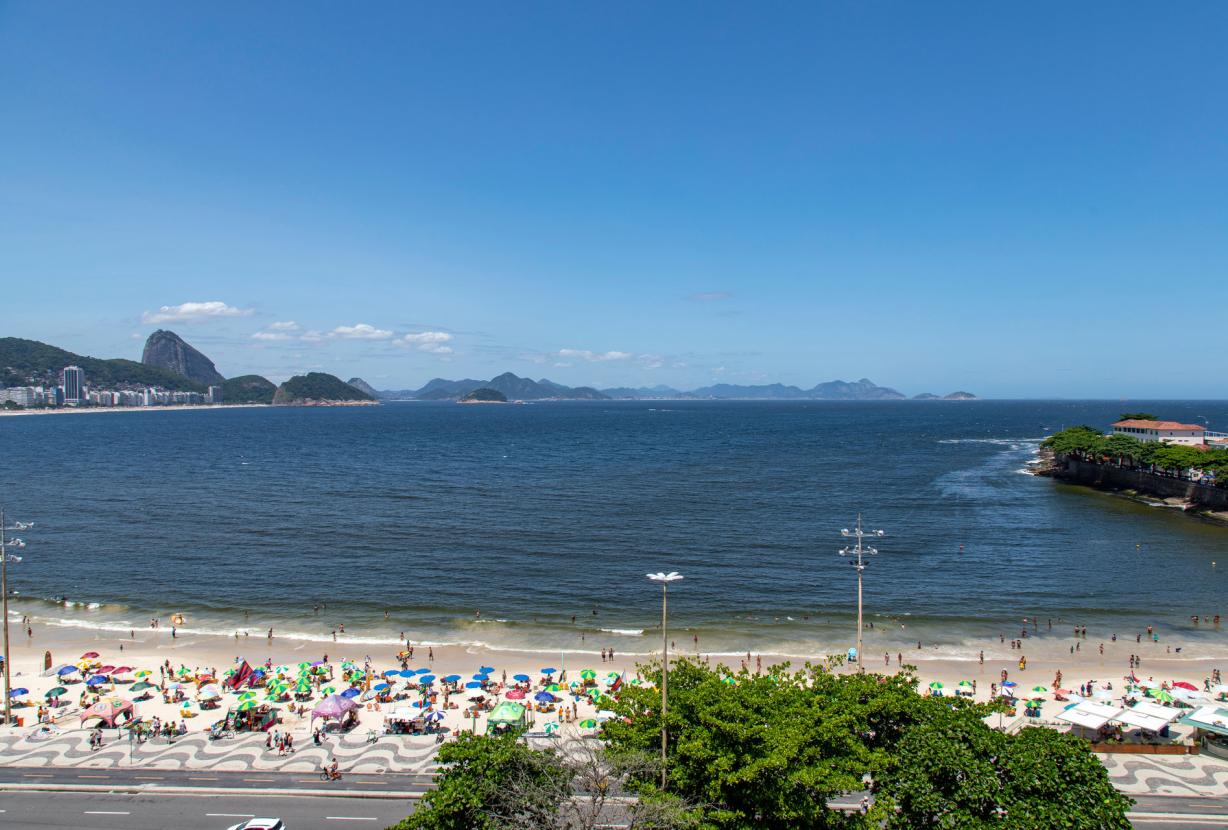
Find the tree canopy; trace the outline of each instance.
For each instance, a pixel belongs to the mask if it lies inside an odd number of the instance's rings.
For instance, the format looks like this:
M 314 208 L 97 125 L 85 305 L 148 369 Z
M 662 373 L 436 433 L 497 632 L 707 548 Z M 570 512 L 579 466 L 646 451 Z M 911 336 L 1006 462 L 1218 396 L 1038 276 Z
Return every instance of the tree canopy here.
M 1063 430 L 1048 437 L 1041 445 L 1058 455 L 1069 456 L 1102 463 L 1109 462 L 1125 466 L 1159 471 L 1178 472 L 1193 468 L 1214 473 L 1216 486 L 1228 486 L 1228 449 L 1139 440 L 1131 436 L 1119 433 L 1107 437 L 1089 426 L 1077 426 Z

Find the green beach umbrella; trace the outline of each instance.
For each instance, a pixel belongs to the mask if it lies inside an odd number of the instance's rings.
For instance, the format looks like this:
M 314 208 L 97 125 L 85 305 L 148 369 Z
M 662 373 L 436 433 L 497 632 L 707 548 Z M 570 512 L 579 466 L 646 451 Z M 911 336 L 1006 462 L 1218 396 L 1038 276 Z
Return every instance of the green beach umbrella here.
M 1167 690 L 1163 689 L 1159 689 L 1153 695 L 1154 699 L 1163 702 L 1173 702 L 1175 697 Z
M 45 695 L 46 699 L 67 693 L 68 690 L 64 687 L 57 686 L 47 691 Z
M 638 678 L 634 678 L 629 681 L 630 685 L 637 686 L 641 685 L 642 681 Z
M 959 687 L 966 688 L 971 688 L 973 685 L 973 683 L 967 680 L 961 680 L 958 684 Z
M 561 691 L 561 687 L 556 683 L 552 683 L 545 687 L 545 691 L 554 692 Z
M 736 679 L 731 676 L 726 676 L 721 679 L 722 683 L 729 685 L 736 685 Z
M 257 708 L 260 704 L 254 700 L 245 700 L 240 702 L 237 708 L 238 711 L 248 711 Z
M 1042 685 L 1038 685 L 1031 688 L 1031 691 L 1038 693 L 1049 693 L 1050 689 Z
M 580 672 L 580 678 L 586 680 L 595 679 L 597 675 L 595 671 L 591 669 L 585 669 Z
M 934 681 L 928 684 L 930 689 L 938 690 L 944 688 L 944 684 L 939 681 Z
M 132 691 L 141 691 L 155 687 L 154 684 L 144 681 L 140 681 L 133 684 L 128 688 Z
M 597 721 L 592 719 L 586 719 L 579 722 L 578 725 L 580 728 L 587 729 L 592 729 L 598 727 Z
M 298 664 L 298 668 L 302 671 L 310 670 L 311 664 L 305 661 Z
M 561 725 L 557 722 L 549 722 L 544 725 L 544 730 L 546 734 L 551 734 L 556 733 L 559 729 Z
M 256 694 L 249 690 L 250 691 L 245 691 L 238 695 L 238 699 L 241 701 L 253 700 L 256 696 Z
M 321 689 L 321 694 L 326 696 L 331 695 L 335 693 L 335 688 L 332 686 L 327 686 Z

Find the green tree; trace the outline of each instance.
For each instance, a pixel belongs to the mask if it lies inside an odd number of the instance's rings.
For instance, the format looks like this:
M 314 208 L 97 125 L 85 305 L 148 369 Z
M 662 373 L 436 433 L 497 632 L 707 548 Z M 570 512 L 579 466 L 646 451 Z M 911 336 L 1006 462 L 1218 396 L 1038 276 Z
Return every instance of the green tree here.
M 1118 433 L 1105 438 L 1100 450 L 1104 456 L 1116 460 L 1120 463 L 1136 462 L 1142 456 L 1144 443 L 1128 435 Z
M 1159 420 L 1155 415 L 1145 412 L 1137 412 L 1133 413 L 1122 413 L 1119 420 L 1132 420 L 1155 421 Z

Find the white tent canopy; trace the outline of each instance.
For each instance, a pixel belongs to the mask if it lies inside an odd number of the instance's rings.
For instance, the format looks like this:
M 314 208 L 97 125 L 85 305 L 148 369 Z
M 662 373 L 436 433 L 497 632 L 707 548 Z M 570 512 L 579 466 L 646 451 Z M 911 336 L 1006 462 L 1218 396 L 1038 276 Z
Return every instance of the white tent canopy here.
M 1117 719 L 1121 712 L 1120 708 L 1084 701 L 1055 715 L 1057 719 L 1090 729 L 1098 729 L 1111 720 Z
M 1183 712 L 1175 707 L 1168 707 L 1160 705 L 1151 701 L 1140 701 L 1130 708 L 1134 711 L 1147 714 L 1164 720 L 1170 723 L 1176 720 L 1182 716 Z
M 1164 728 L 1169 722 L 1166 718 L 1135 709 L 1127 708 L 1120 713 L 1114 720 L 1125 725 L 1143 729 L 1153 732 L 1157 732 Z

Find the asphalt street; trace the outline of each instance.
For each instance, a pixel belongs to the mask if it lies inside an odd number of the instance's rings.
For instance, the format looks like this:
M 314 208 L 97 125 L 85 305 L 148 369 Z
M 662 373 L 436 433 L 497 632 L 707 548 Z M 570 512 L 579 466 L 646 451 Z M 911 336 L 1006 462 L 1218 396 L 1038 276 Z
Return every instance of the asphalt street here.
M 433 776 L 425 774 L 344 774 L 340 782 L 323 781 L 318 772 L 288 773 L 254 770 L 242 772 L 202 771 L 174 769 L 128 768 L 30 767 L 0 766 L 0 787 L 9 784 L 53 786 L 101 786 L 119 788 L 187 787 L 241 789 L 340 790 L 370 792 L 423 793 L 430 785 Z

